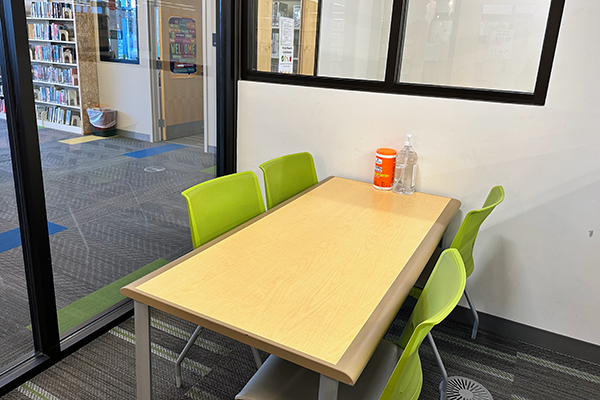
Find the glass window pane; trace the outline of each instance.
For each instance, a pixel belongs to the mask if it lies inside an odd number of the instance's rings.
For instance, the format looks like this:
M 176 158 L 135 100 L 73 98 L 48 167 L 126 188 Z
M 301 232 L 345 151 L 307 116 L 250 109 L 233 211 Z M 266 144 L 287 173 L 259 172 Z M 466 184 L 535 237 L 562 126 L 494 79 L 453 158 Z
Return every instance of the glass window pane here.
M 5 111 L 4 92 L 0 86 L 0 322 L 0 366 L 0 372 L 4 371 L 21 359 L 34 353 L 33 337 L 30 325 L 31 324 L 24 265 L 20 234 L 20 226 L 16 203 L 12 165 Z
M 323 2 L 319 41 L 318 76 L 375 80 L 384 80 L 391 20 L 392 0 L 330 0 Z
M 257 71 L 314 75 L 315 47 L 317 30 L 318 4 L 317 0 L 289 0 L 283 1 L 257 0 L 256 53 L 255 66 Z
M 216 48 L 205 42 L 205 32 L 215 32 L 216 11 L 213 3 L 197 0 L 181 0 L 175 3 L 163 2 L 153 7 L 138 4 L 137 0 L 106 0 L 93 7 L 78 2 L 70 9 L 70 3 L 33 2 L 28 11 L 30 32 L 51 30 L 58 19 L 69 33 L 69 43 L 57 43 L 57 51 L 72 48 L 69 60 L 51 58 L 43 48 L 31 53 L 37 90 L 42 95 L 50 93 L 51 97 L 36 97 L 47 216 L 51 226 L 50 239 L 60 336 L 65 337 L 125 299 L 119 292 L 121 287 L 192 250 L 192 245 L 186 201 L 181 192 L 197 184 L 215 177 L 216 132 L 215 115 Z M 138 62 L 106 62 L 98 55 L 108 51 L 113 60 Z M 30 36 L 30 46 L 48 46 Z
M 355 79 L 378 80 L 384 79 L 388 48 L 392 6 L 392 0 L 322 0 L 320 10 L 318 0 L 286 0 L 282 1 L 256 0 L 257 21 L 255 42 L 256 48 L 254 67 L 257 71 Z
M 533 3 L 528 0 L 468 0 L 409 0 L 399 78 L 400 82 L 502 90 L 532 93 L 534 90 L 551 0 L 541 0 Z

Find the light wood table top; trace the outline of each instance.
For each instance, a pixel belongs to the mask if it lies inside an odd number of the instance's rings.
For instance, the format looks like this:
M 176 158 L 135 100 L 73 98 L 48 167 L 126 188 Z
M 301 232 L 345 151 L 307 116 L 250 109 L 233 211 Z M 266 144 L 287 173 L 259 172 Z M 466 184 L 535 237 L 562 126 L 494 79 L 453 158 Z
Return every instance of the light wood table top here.
M 457 200 L 417 192 L 409 196 L 374 189 L 371 184 L 336 177 L 330 178 L 251 221 L 122 289 L 121 293 L 140 302 L 162 310 L 296 363 L 347 384 L 354 384 L 419 275 L 460 205 Z

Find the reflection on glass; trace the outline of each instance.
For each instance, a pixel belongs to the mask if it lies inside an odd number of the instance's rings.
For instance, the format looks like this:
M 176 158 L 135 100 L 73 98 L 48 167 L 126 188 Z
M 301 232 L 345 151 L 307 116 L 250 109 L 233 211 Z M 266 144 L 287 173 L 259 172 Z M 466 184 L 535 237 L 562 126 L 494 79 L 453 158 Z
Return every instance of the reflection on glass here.
M 117 60 L 129 62 L 139 63 L 138 48 L 137 7 L 136 0 L 107 0 L 109 1 L 97 3 L 101 6 L 102 12 L 98 15 L 99 27 L 100 54 L 102 61 L 110 61 Z
M 32 334 L 24 264 L 21 243 L 19 222 L 15 197 L 14 182 L 4 102 L 4 92 L 0 86 L 0 102 L 1 106 L 0 119 L 0 322 L 0 372 L 4 371 L 21 359 L 33 354 L 34 348 Z
M 322 76 L 346 78 L 376 80 L 384 80 L 389 39 L 392 7 L 392 0 L 331 0 L 323 2 L 323 7 L 320 31 L 318 65 L 318 75 Z
M 315 0 L 255 0 L 257 8 L 256 54 L 255 67 L 257 71 L 292 74 L 374 80 L 383 80 L 385 73 L 392 7 L 392 0 L 324 0 L 320 2 Z
M 539 1 L 534 4 L 524 0 L 497 1 L 481 0 L 409 0 L 399 81 L 403 82 L 474 88 L 494 89 L 532 93 L 535 85 L 550 4 L 550 0 Z
M 75 2 L 72 25 L 78 79 L 77 86 L 54 79 L 42 82 L 44 87 L 78 90 L 79 106 L 63 107 L 73 111 L 81 110 L 81 120 L 77 128 L 63 124 L 46 124 L 38 131 L 42 161 L 47 216 L 51 226 L 50 242 L 60 336 L 64 338 L 92 321 L 106 311 L 119 306 L 124 299 L 119 292 L 121 287 L 190 251 L 192 246 L 186 202 L 180 192 L 215 176 L 216 136 L 211 128 L 204 129 L 205 104 L 214 104 L 216 95 L 204 100 L 204 74 L 215 74 L 214 69 L 204 70 L 203 49 L 215 59 L 215 47 L 204 45 L 202 5 L 201 0 L 179 0 L 174 3 L 157 3 L 156 7 L 136 7 L 136 1 L 117 0 L 102 2 L 98 8 Z M 98 105 L 116 111 L 116 119 L 89 119 L 87 110 Z M 136 22 L 138 12 L 141 33 L 146 36 L 138 40 Z M 120 62 L 97 62 L 100 54 Z M 65 68 L 62 64 L 49 61 L 42 64 Z M 19 322 L 20 329 L 30 334 L 26 323 Z M 98 48 L 96 40 L 98 34 L 105 39 Z
M 256 0 L 258 13 L 256 39 L 257 50 L 255 64 L 258 71 L 292 74 L 314 75 L 314 68 L 317 22 L 318 2 L 314 0 L 285 0 L 281 1 L 261 0 Z

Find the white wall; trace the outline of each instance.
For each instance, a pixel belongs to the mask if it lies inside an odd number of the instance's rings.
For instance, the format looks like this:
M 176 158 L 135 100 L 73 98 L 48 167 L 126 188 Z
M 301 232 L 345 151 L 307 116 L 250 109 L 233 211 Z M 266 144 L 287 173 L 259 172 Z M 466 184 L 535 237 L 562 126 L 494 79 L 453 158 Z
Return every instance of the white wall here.
M 597 22 L 600 6 L 598 0 L 569 0 L 566 5 L 546 106 L 541 107 L 366 93 L 243 82 L 239 83 L 238 171 L 252 170 L 261 176 L 257 165 L 271 158 L 292 152 L 309 151 L 314 155 L 319 179 L 334 175 L 368 181 L 372 179 L 375 148 L 386 146 L 400 146 L 406 133 L 412 133 L 420 164 L 417 190 L 455 197 L 463 204 L 445 239 L 448 245 L 466 211 L 480 207 L 492 185 L 503 184 L 507 194 L 505 202 L 494 211 L 483 226 L 475 248 L 475 271 L 467 284 L 479 309 L 490 314 L 600 345 L 600 178 L 600 75 L 600 52 L 596 51 L 600 27 Z
M 140 65 L 98 61 L 98 67 L 99 99 L 101 106 L 117 109 L 117 128 L 140 134 L 149 135 L 147 140 L 151 140 L 152 134 L 152 108 L 150 88 L 151 78 L 148 43 L 148 24 L 147 1 L 140 1 L 138 8 L 138 29 Z

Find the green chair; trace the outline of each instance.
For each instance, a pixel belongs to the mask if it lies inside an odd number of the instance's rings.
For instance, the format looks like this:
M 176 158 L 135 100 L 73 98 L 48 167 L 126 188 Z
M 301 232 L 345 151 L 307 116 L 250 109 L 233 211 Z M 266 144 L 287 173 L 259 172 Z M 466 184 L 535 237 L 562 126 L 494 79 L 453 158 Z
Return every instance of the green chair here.
M 354 387 L 340 383 L 338 387 L 338 400 L 417 400 L 421 391 L 423 378 L 418 349 L 426 336 L 433 342 L 429 333 L 434 326 L 439 323 L 454 309 L 461 297 L 466 283 L 466 271 L 459 252 L 455 249 L 447 249 L 440 257 L 397 343 L 382 340 Z M 301 367 L 275 356 L 271 355 L 238 395 L 236 400 L 265 400 L 269 399 L 290 400 L 317 400 L 319 395 L 319 374 Z M 448 376 L 444 373 L 441 395 L 445 398 L 445 384 Z M 434 348 L 434 355 L 438 356 L 437 349 Z
M 494 209 L 499 204 L 504 200 L 505 194 L 504 190 L 502 186 L 496 186 L 491 189 L 481 209 L 473 210 L 466 215 L 450 247 L 458 250 L 462 257 L 465 265 L 467 277 L 471 275 L 474 269 L 473 254 L 473 247 L 480 227 L 483 222 Z M 477 334 L 479 323 L 479 316 L 465 286 L 464 293 L 471 310 L 474 319 L 474 323 L 471 338 L 475 339 Z M 410 294 L 412 297 L 419 298 L 422 286 L 427 279 L 429 268 L 426 267 L 423 274 L 419 278 L 415 286 Z M 435 251 L 432 260 L 435 260 L 436 255 Z
M 264 178 L 267 208 L 270 209 L 275 206 L 306 189 L 318 182 L 313 158 L 311 154 L 307 152 L 303 152 L 279 157 L 266 162 L 259 166 L 263 172 Z
M 253 172 L 242 172 L 213 179 L 194 186 L 182 192 L 187 202 L 189 220 L 193 246 L 195 249 L 246 222 L 264 212 L 265 208 L 257 177 Z M 176 381 L 177 387 L 181 387 L 181 364 L 203 328 L 198 326 L 181 353 L 176 362 Z M 252 348 L 253 354 L 258 367 L 262 364 L 257 350 Z

